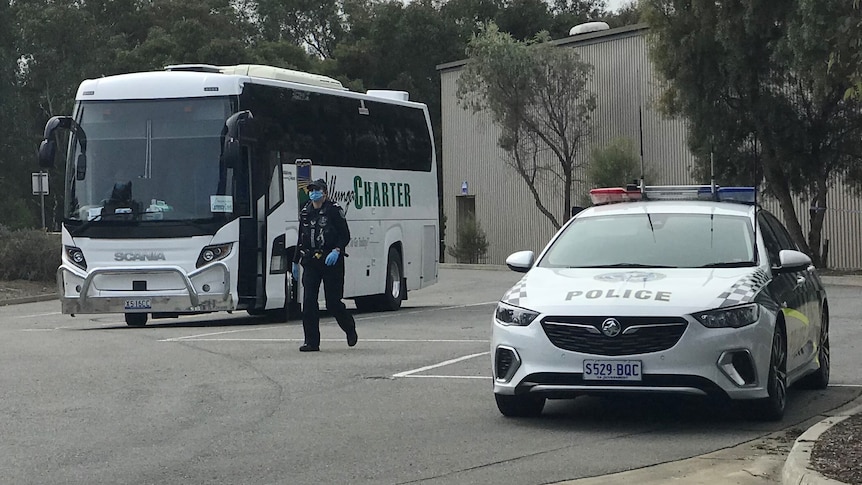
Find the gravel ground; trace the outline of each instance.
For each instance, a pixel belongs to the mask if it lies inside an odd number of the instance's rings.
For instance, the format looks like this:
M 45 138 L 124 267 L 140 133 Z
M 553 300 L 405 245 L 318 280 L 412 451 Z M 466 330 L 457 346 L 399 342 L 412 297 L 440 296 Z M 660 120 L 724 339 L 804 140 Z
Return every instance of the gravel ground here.
M 811 456 L 811 467 L 826 477 L 848 484 L 858 485 L 862 484 L 862 414 L 857 414 L 846 419 L 830 428 L 820 436 L 813 448 Z
M 56 281 L 45 282 L 21 280 L 14 280 L 12 281 L 0 281 L 0 304 L 5 301 L 40 295 L 51 294 L 55 294 L 57 291 Z

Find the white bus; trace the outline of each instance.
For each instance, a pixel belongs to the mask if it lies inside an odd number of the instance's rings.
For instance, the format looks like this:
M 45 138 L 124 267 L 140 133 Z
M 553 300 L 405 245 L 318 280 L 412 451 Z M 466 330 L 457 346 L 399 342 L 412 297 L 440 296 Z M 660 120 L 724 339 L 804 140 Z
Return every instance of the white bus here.
M 298 211 L 305 198 L 306 182 L 322 177 L 328 182 L 330 197 L 344 207 L 352 238 L 346 250 L 345 298 L 354 299 L 359 310 L 397 310 L 409 291 L 436 283 L 439 257 L 437 167 L 429 114 L 426 105 L 409 101 L 406 93 L 397 91 L 350 92 L 332 78 L 265 66 L 178 65 L 161 71 L 125 74 L 83 81 L 77 92 L 74 115 L 49 119 L 39 152 L 40 166 L 50 168 L 56 159 L 58 130 L 70 132 L 66 157 L 62 263 L 57 276 L 63 314 L 124 313 L 128 326 L 144 326 L 148 319 L 209 312 L 243 310 L 282 321 L 298 312 L 302 289 L 289 273 L 298 231 Z

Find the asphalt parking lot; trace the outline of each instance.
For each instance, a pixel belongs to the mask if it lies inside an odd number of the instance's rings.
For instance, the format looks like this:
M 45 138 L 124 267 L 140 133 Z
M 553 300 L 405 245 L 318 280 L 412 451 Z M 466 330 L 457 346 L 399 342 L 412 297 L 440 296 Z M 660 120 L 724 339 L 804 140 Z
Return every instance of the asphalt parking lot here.
M 541 419 L 518 421 L 500 417 L 491 394 L 489 344 L 490 314 L 501 294 L 521 276 L 507 271 L 440 269 L 440 284 L 412 293 L 400 312 L 356 315 L 360 338 L 357 348 L 348 348 L 334 320 L 323 317 L 321 353 L 300 354 L 301 323 L 271 324 L 240 314 L 155 320 L 142 329 L 127 328 L 121 316 L 64 316 L 55 301 L 0 307 L 0 385 L 3 389 L 0 452 L 0 483 L 128 483 L 281 483 L 288 484 L 321 483 L 545 483 L 606 474 L 699 455 L 781 430 L 800 428 L 817 416 L 859 396 L 861 382 L 857 376 L 858 288 L 830 287 L 833 303 L 833 386 L 825 391 L 791 391 L 787 416 L 781 424 L 745 421 L 732 410 L 695 400 L 640 398 L 610 399 L 587 398 L 551 402 Z

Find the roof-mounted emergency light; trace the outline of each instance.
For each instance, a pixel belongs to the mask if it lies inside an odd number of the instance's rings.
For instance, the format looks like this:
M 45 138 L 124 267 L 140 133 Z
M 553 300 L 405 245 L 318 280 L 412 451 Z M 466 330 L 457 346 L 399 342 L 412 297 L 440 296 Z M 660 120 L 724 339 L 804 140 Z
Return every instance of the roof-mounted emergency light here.
M 755 187 L 724 187 L 709 185 L 678 185 L 676 186 L 646 186 L 643 191 L 620 188 L 599 188 L 590 190 L 590 196 L 594 205 L 641 200 L 712 200 L 726 202 L 733 202 L 753 204 L 756 200 Z

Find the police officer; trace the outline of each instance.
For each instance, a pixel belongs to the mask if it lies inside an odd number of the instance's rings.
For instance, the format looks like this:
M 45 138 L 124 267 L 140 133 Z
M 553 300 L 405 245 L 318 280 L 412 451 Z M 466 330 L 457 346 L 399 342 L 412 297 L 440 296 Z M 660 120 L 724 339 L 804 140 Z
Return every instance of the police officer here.
M 298 280 L 299 262 L 303 266 L 302 281 L 304 292 L 302 310 L 305 341 L 299 350 L 303 352 L 318 351 L 320 342 L 318 293 L 322 281 L 324 287 L 326 309 L 332 313 L 341 329 L 346 333 L 348 346 L 353 347 L 358 341 L 354 319 L 342 301 L 343 295 L 345 268 L 344 260 L 346 246 L 350 240 L 349 228 L 342 209 L 335 203 L 329 200 L 327 185 L 323 179 L 317 179 L 307 186 L 310 199 L 300 211 L 300 229 L 292 269 L 294 278 Z

